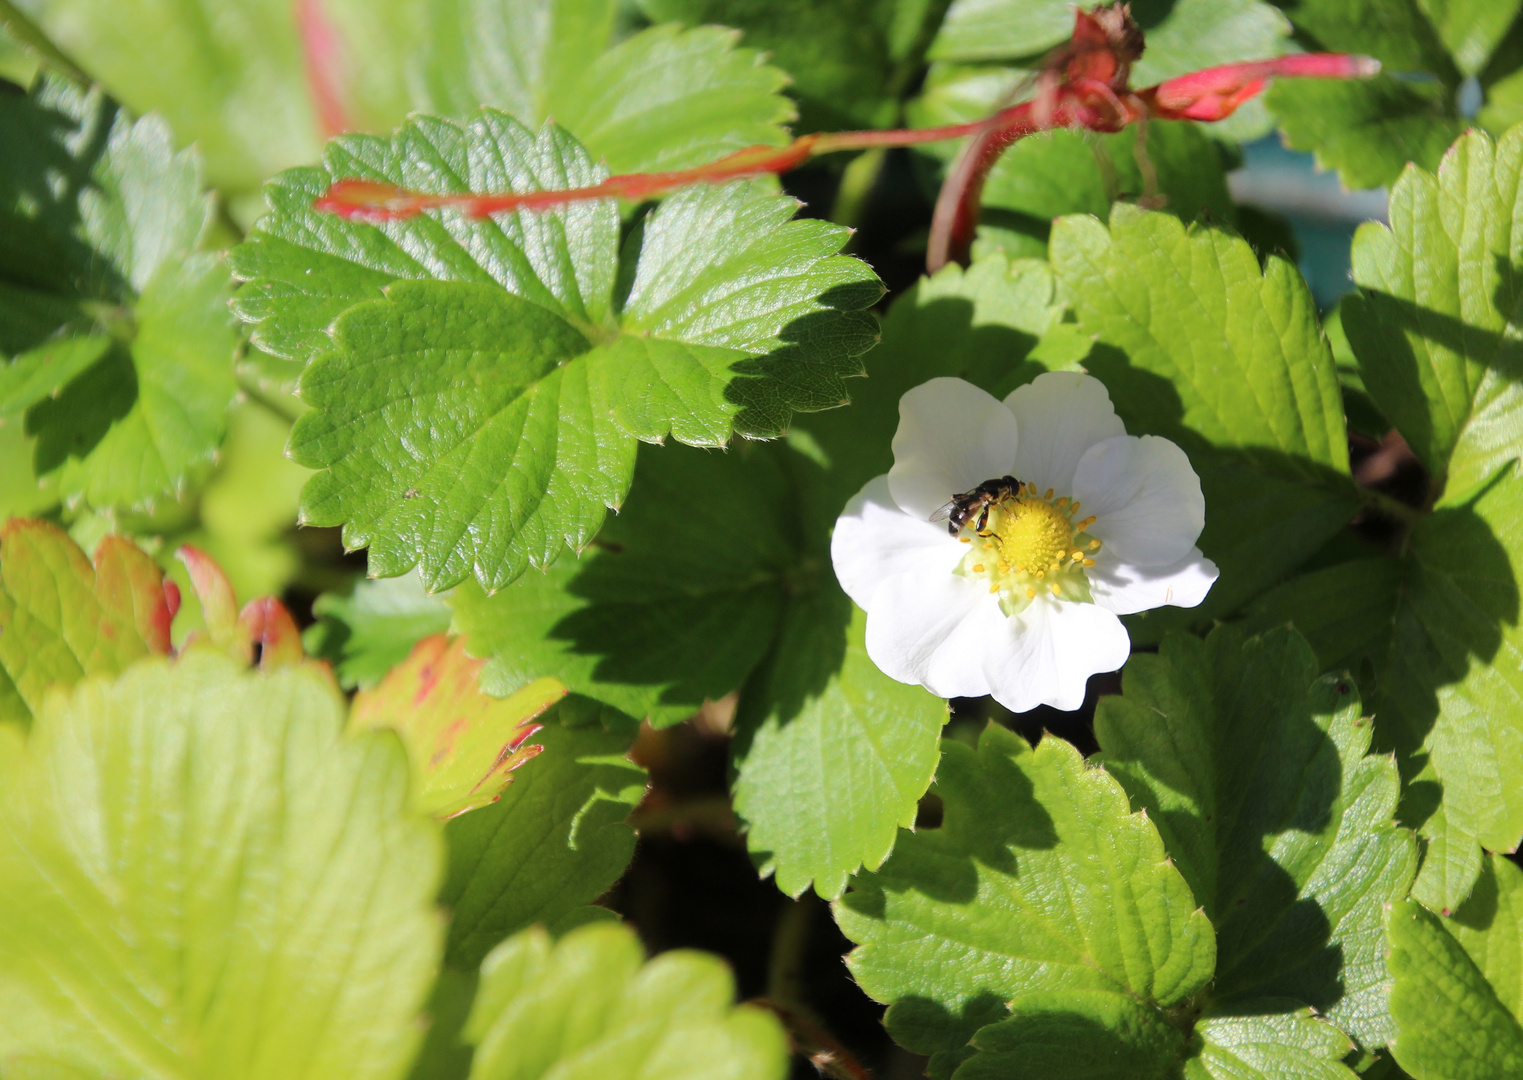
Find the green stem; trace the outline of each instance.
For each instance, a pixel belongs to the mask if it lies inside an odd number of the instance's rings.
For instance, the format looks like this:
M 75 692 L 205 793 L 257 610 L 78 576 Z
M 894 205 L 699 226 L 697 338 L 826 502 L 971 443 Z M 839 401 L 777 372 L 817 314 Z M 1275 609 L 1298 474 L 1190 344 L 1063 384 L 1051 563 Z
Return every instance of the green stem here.
M 859 224 L 870 199 L 887 156 L 887 149 L 875 148 L 862 153 L 849 163 L 843 171 L 835 200 L 829 218 L 837 224 L 855 229 Z
M 275 397 L 265 392 L 252 377 L 239 372 L 237 379 L 240 390 L 252 401 L 289 424 L 294 424 L 301 413 L 293 410 Z
M 89 86 L 92 82 L 89 76 L 29 18 L 8 0 L 0 0 L 0 23 L 12 38 L 43 62 L 51 66 L 64 76 L 84 86 Z
M 783 908 L 776 923 L 769 961 L 767 997 L 785 1007 L 796 1008 L 803 998 L 804 980 L 803 969 L 816 902 L 812 892 L 807 892 Z
M 1415 525 L 1426 515 L 1417 508 L 1386 495 L 1366 488 L 1359 488 L 1359 498 L 1365 507 L 1385 516 L 1393 518 L 1407 525 Z
M 951 0 L 930 0 L 924 11 L 915 36 L 903 51 L 886 86 L 887 94 L 899 102 L 905 98 L 925 65 L 925 55 L 945 20 L 946 14 L 951 5 Z

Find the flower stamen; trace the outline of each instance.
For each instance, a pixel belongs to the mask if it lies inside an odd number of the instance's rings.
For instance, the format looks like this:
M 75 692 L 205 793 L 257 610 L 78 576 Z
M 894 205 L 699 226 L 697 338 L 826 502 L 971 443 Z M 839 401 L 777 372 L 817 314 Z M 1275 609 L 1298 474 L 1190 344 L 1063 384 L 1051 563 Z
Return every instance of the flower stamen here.
M 1001 608 L 1010 616 L 1026 608 L 1044 588 L 1055 598 L 1068 601 L 1093 602 L 1084 570 L 1096 564 L 1085 553 L 1099 550 L 1100 542 L 1084 532 L 1096 519 L 1092 516 L 1076 521 L 1080 503 L 1065 495 L 1055 499 L 1051 487 L 1041 494 L 1032 483 L 1021 483 L 1010 493 L 988 505 L 982 528 L 975 533 L 979 542 L 957 568 L 957 573 L 988 581 L 989 593 L 999 595 Z M 974 555 L 980 550 L 998 554 L 993 560 Z M 962 536 L 964 543 L 973 538 Z

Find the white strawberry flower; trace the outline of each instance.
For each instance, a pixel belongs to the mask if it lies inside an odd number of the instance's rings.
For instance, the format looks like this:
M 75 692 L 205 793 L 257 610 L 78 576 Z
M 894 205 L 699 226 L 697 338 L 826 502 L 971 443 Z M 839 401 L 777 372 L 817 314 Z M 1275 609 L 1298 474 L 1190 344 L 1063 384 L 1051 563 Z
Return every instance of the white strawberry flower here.
M 1165 438 L 1127 435 L 1102 383 L 1086 374 L 1046 373 L 1001 400 L 955 377 L 933 379 L 902 396 L 891 471 L 870 481 L 844 508 L 832 537 L 832 561 L 841 586 L 867 614 L 866 645 L 869 656 L 887 675 L 947 698 L 989 695 L 1018 713 L 1045 703 L 1068 711 L 1081 706 L 1088 676 L 1121 668 L 1130 653 L 1129 637 L 1118 616 L 1166 605 L 1193 607 L 1202 602 L 1219 572 L 1195 545 L 1204 523 L 1204 501 L 1198 479 L 1182 449 Z M 976 511 L 962 528 L 936 518 L 954 496 L 1010 475 L 1021 483 L 989 503 L 981 529 Z

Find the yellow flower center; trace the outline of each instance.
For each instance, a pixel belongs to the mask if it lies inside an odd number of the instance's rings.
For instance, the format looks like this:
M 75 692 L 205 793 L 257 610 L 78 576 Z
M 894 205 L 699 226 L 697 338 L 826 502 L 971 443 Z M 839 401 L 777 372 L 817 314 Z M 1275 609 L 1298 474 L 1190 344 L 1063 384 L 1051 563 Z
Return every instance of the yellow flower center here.
M 1084 532 L 1096 520 L 1091 517 L 1076 520 L 1081 505 L 1065 496 L 1054 499 L 1052 489 L 1040 494 L 1031 484 L 1022 484 L 1018 492 L 990 505 L 984 529 L 966 528 L 961 539 L 972 547 L 955 572 L 987 581 L 990 592 L 998 595 L 1001 607 L 1008 616 L 1024 610 L 1043 590 L 1060 600 L 1093 602 L 1084 569 L 1095 565 L 1094 554 L 1101 549 L 1101 542 Z

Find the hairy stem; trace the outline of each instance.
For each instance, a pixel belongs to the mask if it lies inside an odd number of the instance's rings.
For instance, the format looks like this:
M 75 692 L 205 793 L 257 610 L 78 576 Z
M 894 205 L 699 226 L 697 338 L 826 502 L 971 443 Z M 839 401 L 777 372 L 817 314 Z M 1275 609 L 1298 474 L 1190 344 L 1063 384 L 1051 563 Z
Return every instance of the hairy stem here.
M 803 1015 L 781 1003 L 767 998 L 753 1000 L 753 1004 L 769 1009 L 778 1017 L 788 1032 L 796 1052 L 804 1055 L 821 1074 L 834 1080 L 872 1080 L 871 1074 L 836 1037 Z

